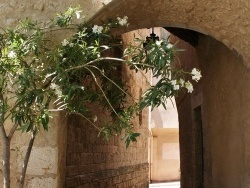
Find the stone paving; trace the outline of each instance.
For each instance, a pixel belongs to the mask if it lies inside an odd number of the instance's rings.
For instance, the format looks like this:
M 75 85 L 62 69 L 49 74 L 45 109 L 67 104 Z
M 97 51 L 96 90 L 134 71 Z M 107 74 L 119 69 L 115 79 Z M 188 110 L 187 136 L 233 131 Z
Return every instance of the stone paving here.
M 149 185 L 149 188 L 180 188 L 180 182 L 169 182 L 165 183 L 153 183 Z

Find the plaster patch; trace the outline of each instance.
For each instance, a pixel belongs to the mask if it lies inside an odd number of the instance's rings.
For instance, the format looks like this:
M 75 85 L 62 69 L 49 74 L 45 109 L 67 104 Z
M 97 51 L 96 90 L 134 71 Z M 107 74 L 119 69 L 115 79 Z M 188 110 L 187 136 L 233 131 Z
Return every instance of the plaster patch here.
M 31 179 L 28 183 L 28 188 L 56 188 L 56 179 L 50 178 L 35 178 Z
M 162 159 L 170 160 L 171 159 L 179 160 L 180 158 L 179 147 L 179 143 L 164 143 L 162 146 Z
M 40 148 L 38 147 L 33 147 L 30 158 L 27 170 L 27 174 L 32 175 L 37 175 L 56 174 L 57 172 L 57 159 L 58 161 L 57 155 L 58 157 L 57 152 L 58 154 L 57 148 L 47 147 Z M 19 159 L 19 166 L 21 167 L 24 156 L 25 155 L 26 147 L 22 147 L 21 149 L 23 152 L 23 154 L 22 159 Z

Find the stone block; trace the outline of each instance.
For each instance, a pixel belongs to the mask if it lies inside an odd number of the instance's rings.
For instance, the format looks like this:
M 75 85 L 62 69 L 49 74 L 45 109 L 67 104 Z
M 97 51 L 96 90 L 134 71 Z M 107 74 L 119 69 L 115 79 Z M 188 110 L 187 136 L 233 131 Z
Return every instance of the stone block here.
M 90 164 L 92 164 L 94 160 L 93 159 L 93 153 L 81 153 L 81 160 L 80 158 L 81 162 L 81 165 Z
M 48 177 L 50 178 L 41 178 L 35 177 L 37 178 L 34 178 L 28 181 L 28 188 L 57 188 L 56 179 L 52 178 Z
M 56 174 L 57 172 L 57 152 L 58 154 L 57 148 L 47 147 L 41 147 L 43 148 L 37 147 L 33 147 L 28 165 L 27 172 L 28 175 L 39 175 Z M 23 159 L 24 156 L 23 156 L 22 156 L 21 160 L 19 157 L 19 166 L 21 167 Z M 21 150 L 22 151 L 26 151 L 26 147 L 22 147 Z M 24 152 L 23 152 L 23 155 L 26 153 Z

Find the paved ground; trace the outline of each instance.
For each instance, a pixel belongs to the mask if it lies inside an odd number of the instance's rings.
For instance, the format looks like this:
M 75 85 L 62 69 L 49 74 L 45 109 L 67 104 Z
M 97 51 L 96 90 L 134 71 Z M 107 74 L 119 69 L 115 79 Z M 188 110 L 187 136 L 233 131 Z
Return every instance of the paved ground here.
M 149 188 L 180 188 L 180 182 L 170 182 L 166 183 L 153 183 L 149 185 Z

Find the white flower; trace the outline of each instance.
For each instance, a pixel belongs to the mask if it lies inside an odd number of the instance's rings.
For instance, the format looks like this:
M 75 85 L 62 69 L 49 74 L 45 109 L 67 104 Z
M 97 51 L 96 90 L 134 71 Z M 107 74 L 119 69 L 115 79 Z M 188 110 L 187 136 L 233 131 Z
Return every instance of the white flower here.
M 60 97 L 61 95 L 62 97 L 62 91 L 61 90 L 57 88 L 55 91 L 55 94 Z
M 21 75 L 23 72 L 23 70 L 21 69 L 19 69 L 16 71 L 17 75 Z
M 167 43 L 167 48 L 172 48 L 173 46 L 173 44 L 169 43 L 168 45 Z
M 66 39 L 64 39 L 62 43 L 62 46 L 67 46 L 69 43 L 70 42 Z
M 170 82 L 173 86 L 176 85 L 176 80 L 171 80 Z
M 173 88 L 175 90 L 179 90 L 180 86 L 178 85 L 174 85 Z
M 76 11 L 75 14 L 76 14 L 76 18 L 79 19 L 80 19 L 80 13 L 83 11 Z
M 74 43 L 70 43 L 69 46 L 72 47 L 74 46 Z
M 117 17 L 117 18 L 119 25 L 124 26 L 128 25 L 128 17 L 126 16 L 122 17 L 124 18 Z
M 201 72 L 195 68 L 193 68 L 191 73 L 192 75 L 192 79 L 196 81 L 201 80 L 199 79 L 203 76 L 201 76 Z
M 179 81 L 179 82 L 182 88 L 184 85 L 185 81 L 181 78 Z
M 102 33 L 103 27 L 103 26 L 94 25 L 92 29 L 93 31 L 93 33 L 97 33 L 98 34 Z
M 193 91 L 193 86 L 188 80 L 185 84 L 185 86 L 188 91 L 188 93 L 192 93 Z
M 58 88 L 60 87 L 56 84 L 54 83 L 51 83 L 50 88 L 54 90 Z
M 93 118 L 93 122 L 96 122 L 98 118 L 97 118 L 96 114 Z
M 180 86 L 178 85 L 176 80 L 171 80 L 170 82 L 173 87 L 173 90 L 179 90 Z
M 54 90 L 55 90 L 55 94 L 60 97 L 61 95 L 62 97 L 62 91 L 60 90 L 60 86 L 54 83 L 51 83 L 50 88 Z
M 16 57 L 16 53 L 14 51 L 10 51 L 8 54 L 8 57 L 11 58 L 15 58 Z
M 161 45 L 163 41 L 161 39 L 160 41 L 156 41 L 156 45 L 158 46 L 162 46 Z

